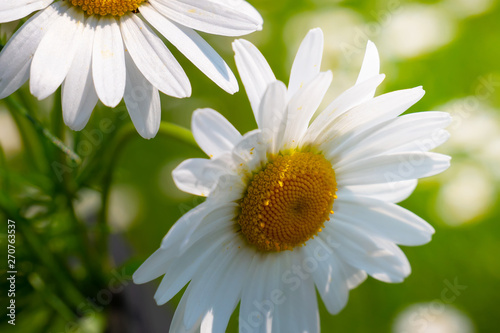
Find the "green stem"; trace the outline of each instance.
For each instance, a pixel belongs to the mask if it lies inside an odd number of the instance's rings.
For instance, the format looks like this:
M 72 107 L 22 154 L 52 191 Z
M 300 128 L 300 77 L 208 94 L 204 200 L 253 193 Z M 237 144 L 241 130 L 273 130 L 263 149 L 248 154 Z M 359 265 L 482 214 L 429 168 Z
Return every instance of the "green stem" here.
M 3 100 L 10 112 L 18 128 L 24 146 L 30 159 L 29 164 L 34 164 L 35 168 L 43 173 L 49 170 L 49 166 L 46 160 L 44 152 L 46 147 L 40 141 L 41 137 L 34 127 L 33 123 L 23 116 L 22 112 L 18 111 L 19 104 L 18 104 L 13 95 L 11 95 Z
M 47 268 L 50 271 L 62 293 L 75 308 L 79 306 L 85 301 L 85 297 L 80 292 L 73 284 L 72 280 L 67 271 L 62 267 L 43 242 L 33 230 L 32 231 L 29 225 L 29 221 L 26 220 L 19 215 L 12 201 L 7 197 L 3 197 L 1 210 L 4 210 L 5 214 L 13 219 L 16 223 L 16 227 L 25 240 L 32 253 L 39 259 L 43 266 Z
M 34 127 L 37 131 L 39 133 L 46 138 L 55 146 L 58 148 L 65 154 L 77 165 L 81 165 L 81 158 L 61 141 L 61 140 L 54 135 L 34 118 L 30 114 L 12 95 L 4 99 L 9 108 L 10 109 L 15 111 L 23 116 L 31 122 Z
M 67 306 L 63 300 L 58 296 L 49 288 L 46 285 L 38 273 L 33 273 L 28 276 L 28 280 L 34 289 L 41 294 L 43 301 L 47 303 L 50 306 L 67 322 L 76 320 L 75 313 Z
M 80 253 L 85 264 L 86 268 L 88 268 L 90 272 L 93 272 L 92 277 L 96 277 L 100 283 L 102 275 L 102 270 L 98 263 L 100 261 L 92 258 L 98 258 L 98 253 L 94 251 L 94 247 L 89 240 L 87 226 L 81 221 L 77 217 L 75 213 L 73 201 L 76 192 L 78 188 L 74 179 L 74 173 L 62 173 L 62 189 L 66 196 L 66 205 L 72 222 L 79 237 Z M 53 131 L 58 138 L 60 138 L 59 142 L 65 139 L 65 129 L 62 118 L 62 102 L 60 88 L 54 98 L 54 104 L 51 114 Z M 63 150 L 56 150 L 55 159 L 62 165 L 64 165 L 67 152 Z

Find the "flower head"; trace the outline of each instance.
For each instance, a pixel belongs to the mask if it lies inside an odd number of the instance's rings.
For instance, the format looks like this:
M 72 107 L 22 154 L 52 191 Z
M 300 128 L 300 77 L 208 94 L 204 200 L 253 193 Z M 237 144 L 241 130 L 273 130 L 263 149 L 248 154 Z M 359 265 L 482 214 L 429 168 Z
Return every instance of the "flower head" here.
M 20 88 L 29 78 L 31 93 L 39 99 L 47 98 L 62 84 L 63 117 L 66 124 L 74 130 L 81 130 L 86 124 L 98 100 L 110 107 L 115 107 L 123 98 L 132 119 L 139 133 L 146 138 L 154 137 L 159 128 L 161 112 L 159 91 L 174 97 L 183 98 L 191 95 L 191 86 L 183 69 L 152 28 L 154 28 L 176 47 L 204 73 L 224 90 L 232 94 L 238 90 L 238 84 L 233 74 L 225 62 L 203 39 L 195 30 L 218 35 L 239 36 L 261 29 L 262 18 L 245 0 L 206 0 L 202 1 L 182 0 L 72 0 L 68 1 L 46 0 L 16 0 L 1 2 L 0 7 L 0 22 L 7 22 L 22 18 L 35 11 L 40 10 L 19 29 L 0 53 L 0 98 L 4 98 Z
M 166 235 L 160 247 L 134 274 L 135 283 L 144 283 L 165 274 L 155 296 L 158 305 L 167 302 L 190 281 L 173 319 L 172 331 L 182 331 L 223 332 L 234 309 L 240 302 L 239 323 L 241 332 L 319 332 L 315 286 L 330 313 L 336 314 L 346 305 L 349 290 L 359 285 L 368 275 L 385 282 L 400 282 L 411 273 L 409 262 L 396 244 L 413 246 L 428 243 L 434 230 L 428 223 L 395 203 L 406 199 L 415 188 L 418 178 L 431 176 L 447 169 L 451 160 L 448 156 L 427 152 L 449 138 L 444 128 L 450 123 L 450 115 L 440 112 L 425 112 L 398 116 L 424 96 L 421 87 L 374 96 L 376 88 L 385 77 L 379 73 L 379 59 L 375 45 L 369 41 L 357 83 L 312 119 L 332 80 L 331 72 L 320 72 L 323 43 L 322 31 L 314 28 L 304 39 L 294 61 L 288 87 L 276 79 L 265 59 L 255 46 L 244 40 L 234 41 L 236 63 L 259 128 L 242 136 L 221 114 L 209 109 L 197 110 L 192 118 L 192 130 L 197 142 L 211 159 L 189 159 L 180 164 L 172 173 L 176 184 L 183 191 L 207 197 L 206 201 L 183 216 Z

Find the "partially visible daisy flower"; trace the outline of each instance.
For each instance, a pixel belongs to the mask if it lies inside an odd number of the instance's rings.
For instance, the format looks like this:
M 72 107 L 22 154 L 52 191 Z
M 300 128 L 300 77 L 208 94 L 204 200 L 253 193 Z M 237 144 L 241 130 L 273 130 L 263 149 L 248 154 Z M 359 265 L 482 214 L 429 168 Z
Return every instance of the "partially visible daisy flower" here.
M 0 2 L 0 23 L 20 19 L 35 11 L 40 10 L 23 25 L 9 41 L 0 54 L 0 98 L 4 98 L 18 89 L 30 78 L 30 92 L 39 99 L 47 98 L 62 84 L 63 117 L 66 124 L 74 130 L 81 130 L 87 123 L 99 98 L 107 107 L 116 107 L 123 97 L 132 120 L 140 135 L 146 138 L 153 138 L 159 129 L 161 112 L 159 91 L 174 97 L 182 98 L 191 96 L 190 83 L 183 69 L 152 28 L 160 33 L 212 80 L 229 94 L 238 91 L 237 81 L 230 69 L 224 61 L 195 30 L 217 35 L 240 36 L 261 29 L 262 19 L 258 12 L 244 0 L 70 0 L 66 1 L 50 0 L 7 0 Z
M 399 283 L 410 274 L 410 263 L 396 244 L 411 246 L 428 243 L 434 231 L 429 224 L 411 212 L 395 204 L 407 198 L 413 191 L 419 178 L 436 175 L 449 167 L 450 157 L 427 151 L 447 140 L 448 135 L 444 129 L 450 122 L 450 115 L 442 112 L 426 112 L 399 116 L 424 95 L 421 87 L 397 91 L 374 97 L 376 88 L 385 77 L 379 73 L 379 58 L 375 45 L 369 41 L 359 77 L 355 85 L 337 98 L 312 121 L 313 116 L 332 81 L 332 72 L 320 72 L 323 43 L 322 30 L 314 29 L 309 32 L 300 47 L 293 64 L 288 88 L 276 79 L 267 62 L 254 45 L 244 40 L 234 41 L 235 59 L 258 125 L 257 129 L 242 136 L 228 121 L 215 111 L 208 109 L 196 110 L 192 120 L 192 130 L 197 142 L 211 159 L 189 159 L 180 164 L 172 173 L 176 184 L 183 191 L 207 197 L 206 201 L 183 216 L 166 235 L 160 247 L 133 275 L 135 283 L 144 283 L 165 275 L 154 297 L 159 305 L 167 302 L 189 282 L 170 326 L 172 332 L 224 332 L 231 315 L 239 302 L 239 332 L 319 332 L 319 318 L 315 286 L 330 313 L 338 313 L 347 303 L 349 290 L 359 285 L 369 275 L 384 282 Z

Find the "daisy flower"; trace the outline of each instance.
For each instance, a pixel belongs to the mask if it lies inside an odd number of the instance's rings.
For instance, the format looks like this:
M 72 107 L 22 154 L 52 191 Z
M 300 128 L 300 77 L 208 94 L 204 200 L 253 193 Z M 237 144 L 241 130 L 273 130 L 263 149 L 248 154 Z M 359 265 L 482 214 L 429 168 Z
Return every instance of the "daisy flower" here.
M 159 129 L 161 112 L 159 91 L 174 97 L 182 98 L 191 96 L 190 83 L 183 69 L 154 31 L 153 27 L 220 87 L 231 94 L 239 90 L 237 81 L 230 69 L 224 61 L 195 30 L 218 35 L 239 36 L 261 29 L 262 19 L 258 12 L 244 0 L 66 0 L 5 0 L 0 3 L 0 23 L 20 19 L 39 9 L 11 38 L 0 54 L 0 98 L 4 98 L 18 89 L 30 78 L 30 92 L 39 99 L 47 98 L 62 84 L 63 117 L 66 124 L 74 130 L 81 130 L 86 124 L 98 100 L 108 107 L 116 107 L 123 97 L 132 120 L 140 135 L 146 138 L 153 138 Z
M 374 97 L 375 90 L 385 77 L 379 73 L 379 58 L 375 45 L 369 42 L 357 82 L 312 119 L 332 80 L 332 72 L 319 72 L 323 47 L 322 31 L 314 28 L 304 39 L 293 63 L 288 88 L 276 79 L 267 62 L 254 45 L 243 39 L 233 42 L 236 62 L 259 128 L 242 136 L 228 121 L 215 111 L 208 109 L 197 110 L 193 115 L 192 128 L 195 140 L 211 159 L 189 159 L 180 164 L 172 173 L 177 186 L 185 192 L 207 197 L 206 201 L 185 214 L 169 231 L 158 249 L 132 276 L 137 284 L 165 275 L 154 297 L 159 305 L 165 303 L 189 283 L 176 311 L 171 326 L 172 332 L 223 332 L 233 311 L 239 303 L 239 332 L 319 332 L 319 320 L 315 287 L 330 313 L 336 314 L 346 305 L 349 291 L 359 285 L 368 275 L 385 282 L 398 283 L 411 273 L 409 262 L 397 244 L 412 246 L 429 242 L 434 231 L 429 224 L 411 212 L 394 204 L 407 198 L 414 189 L 418 178 L 436 175 L 449 167 L 450 157 L 427 151 L 447 140 L 448 134 L 443 128 L 450 123 L 450 115 L 442 112 L 423 112 L 399 116 L 425 94 L 421 87 L 393 92 Z

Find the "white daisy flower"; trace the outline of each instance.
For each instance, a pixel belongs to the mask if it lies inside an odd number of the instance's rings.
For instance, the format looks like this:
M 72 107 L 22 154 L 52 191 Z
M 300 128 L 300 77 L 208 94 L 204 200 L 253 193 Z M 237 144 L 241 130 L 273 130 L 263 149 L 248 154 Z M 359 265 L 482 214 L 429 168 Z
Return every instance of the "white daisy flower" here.
M 48 0 L 5 0 L 0 3 L 0 23 L 20 19 L 35 11 L 40 10 L 25 23 L 9 41 L 0 54 L 0 99 L 13 93 L 30 78 L 30 92 L 39 99 L 47 98 L 62 84 L 63 117 L 66 124 L 74 130 L 81 130 L 86 124 L 98 100 L 109 107 L 116 107 L 123 97 L 132 120 L 140 134 L 146 138 L 153 138 L 159 129 L 161 112 L 159 91 L 171 96 L 182 98 L 191 96 L 190 83 L 183 69 L 151 27 L 158 31 L 205 74 L 229 94 L 238 91 L 237 81 L 230 69 L 224 61 L 195 30 L 217 35 L 240 36 L 261 29 L 262 19 L 258 12 L 244 0 L 70 0 L 66 1 Z
M 223 332 L 233 311 L 239 302 L 239 332 L 319 332 L 319 320 L 315 286 L 330 313 L 336 314 L 346 305 L 349 290 L 359 285 L 368 275 L 385 282 L 400 282 L 410 274 L 410 263 L 396 244 L 411 246 L 428 243 L 434 231 L 430 225 L 411 212 L 394 204 L 407 198 L 414 189 L 419 178 L 435 175 L 449 168 L 449 156 L 427 152 L 449 138 L 443 128 L 450 123 L 450 115 L 442 112 L 423 112 L 397 117 L 424 95 L 421 87 L 388 93 L 374 98 L 375 89 L 385 77 L 379 73 L 379 59 L 375 45 L 369 41 L 357 83 L 337 98 L 311 122 L 312 118 L 332 80 L 332 72 L 319 72 L 323 47 L 322 30 L 314 29 L 303 40 L 293 65 L 288 88 L 276 79 L 267 62 L 254 45 L 244 40 L 234 41 L 236 63 L 247 92 L 259 128 L 242 136 L 224 117 L 210 109 L 197 110 L 193 115 L 192 128 L 195 140 L 211 159 L 189 159 L 180 164 L 172 173 L 176 184 L 183 191 L 207 197 L 206 201 L 183 216 L 166 235 L 160 247 L 133 275 L 135 283 L 144 283 L 165 275 L 154 297 L 159 305 L 165 303 L 189 283 L 175 314 L 171 327 L 172 332 Z

